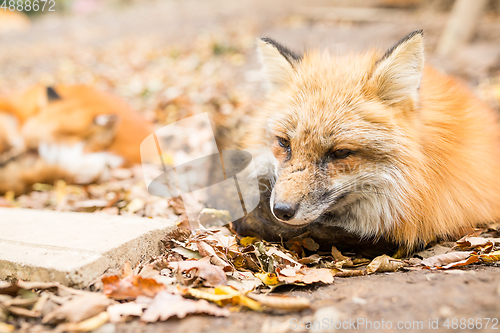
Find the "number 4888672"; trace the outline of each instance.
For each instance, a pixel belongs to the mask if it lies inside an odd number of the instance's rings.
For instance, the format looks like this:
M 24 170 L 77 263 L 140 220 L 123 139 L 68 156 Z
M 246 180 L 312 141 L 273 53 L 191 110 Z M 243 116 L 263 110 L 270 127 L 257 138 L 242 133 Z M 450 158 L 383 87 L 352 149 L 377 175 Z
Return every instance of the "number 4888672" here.
M 0 9 L 12 11 L 23 11 L 27 12 L 32 11 L 55 11 L 55 0 L 3 0 L 2 4 L 0 7 Z

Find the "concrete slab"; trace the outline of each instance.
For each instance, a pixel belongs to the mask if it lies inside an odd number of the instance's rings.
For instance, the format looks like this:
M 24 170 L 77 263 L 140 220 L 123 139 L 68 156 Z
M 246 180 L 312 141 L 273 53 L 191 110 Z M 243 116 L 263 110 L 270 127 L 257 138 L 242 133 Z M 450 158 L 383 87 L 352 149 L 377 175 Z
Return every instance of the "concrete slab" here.
M 133 266 L 140 260 L 159 254 L 161 238 L 169 231 L 175 228 L 175 223 L 171 221 L 90 213 L 80 213 L 8 208 L 0 208 L 0 280 L 57 281 L 69 286 L 84 287 L 110 267 L 119 267 L 128 260 Z

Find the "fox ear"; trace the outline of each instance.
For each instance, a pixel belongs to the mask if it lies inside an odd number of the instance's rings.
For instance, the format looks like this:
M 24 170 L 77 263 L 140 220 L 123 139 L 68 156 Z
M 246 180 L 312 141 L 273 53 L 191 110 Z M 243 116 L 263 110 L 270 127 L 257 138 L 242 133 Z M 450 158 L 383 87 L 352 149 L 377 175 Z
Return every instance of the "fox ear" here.
M 259 52 L 259 57 L 267 80 L 272 89 L 278 88 L 284 85 L 289 79 L 293 72 L 295 67 L 301 62 L 301 56 L 294 53 L 275 41 L 269 38 L 262 38 L 258 40 Z
M 60 100 L 61 98 L 60 96 L 53 87 L 48 86 L 46 89 L 47 98 L 49 102 L 57 100 Z
M 376 63 L 371 79 L 376 92 L 379 97 L 390 105 L 411 101 L 418 102 L 418 93 L 424 65 L 424 44 L 423 31 L 419 30 L 413 32 L 398 42 L 395 46 L 388 50 L 384 56 Z

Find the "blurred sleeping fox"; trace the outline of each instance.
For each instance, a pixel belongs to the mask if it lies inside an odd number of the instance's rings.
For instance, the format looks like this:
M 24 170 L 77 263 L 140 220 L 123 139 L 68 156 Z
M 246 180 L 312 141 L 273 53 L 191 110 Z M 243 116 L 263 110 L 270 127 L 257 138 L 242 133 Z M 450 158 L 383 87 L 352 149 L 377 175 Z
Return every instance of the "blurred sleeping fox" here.
M 107 168 L 140 163 L 140 144 L 153 130 L 153 125 L 129 107 L 126 103 L 114 96 L 85 85 L 48 87 L 37 86 L 25 92 L 0 99 L 0 194 L 11 190 L 17 194 L 24 192 L 35 182 L 52 182 L 57 179 L 64 179 L 70 182 L 87 183 L 97 180 Z
M 415 250 L 437 239 L 457 236 L 465 228 L 500 220 L 500 131 L 496 114 L 470 92 L 464 84 L 424 64 L 424 40 L 422 31 L 416 31 L 404 38 L 384 54 L 374 51 L 356 55 L 337 56 L 313 51 L 299 56 L 269 38 L 259 40 L 261 59 L 270 88 L 267 101 L 253 122 L 242 147 L 255 151 L 254 160 L 263 167 L 260 176 L 264 189 L 259 208 L 244 220 L 233 225 L 240 234 L 257 234 L 268 240 L 281 241 L 305 234 L 323 244 L 340 248 L 365 245 L 373 248 Z

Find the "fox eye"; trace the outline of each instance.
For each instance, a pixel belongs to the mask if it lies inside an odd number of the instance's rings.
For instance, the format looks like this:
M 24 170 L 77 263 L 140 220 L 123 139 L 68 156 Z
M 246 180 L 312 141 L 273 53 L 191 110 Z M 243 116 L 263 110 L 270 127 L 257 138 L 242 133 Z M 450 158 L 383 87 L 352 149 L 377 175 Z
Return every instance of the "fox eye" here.
M 352 154 L 354 152 L 348 149 L 338 149 L 340 150 L 336 150 L 331 153 L 332 156 L 337 159 L 342 159 L 346 158 Z
M 277 137 L 279 145 L 287 150 L 290 150 L 290 144 L 289 140 L 279 137 Z

